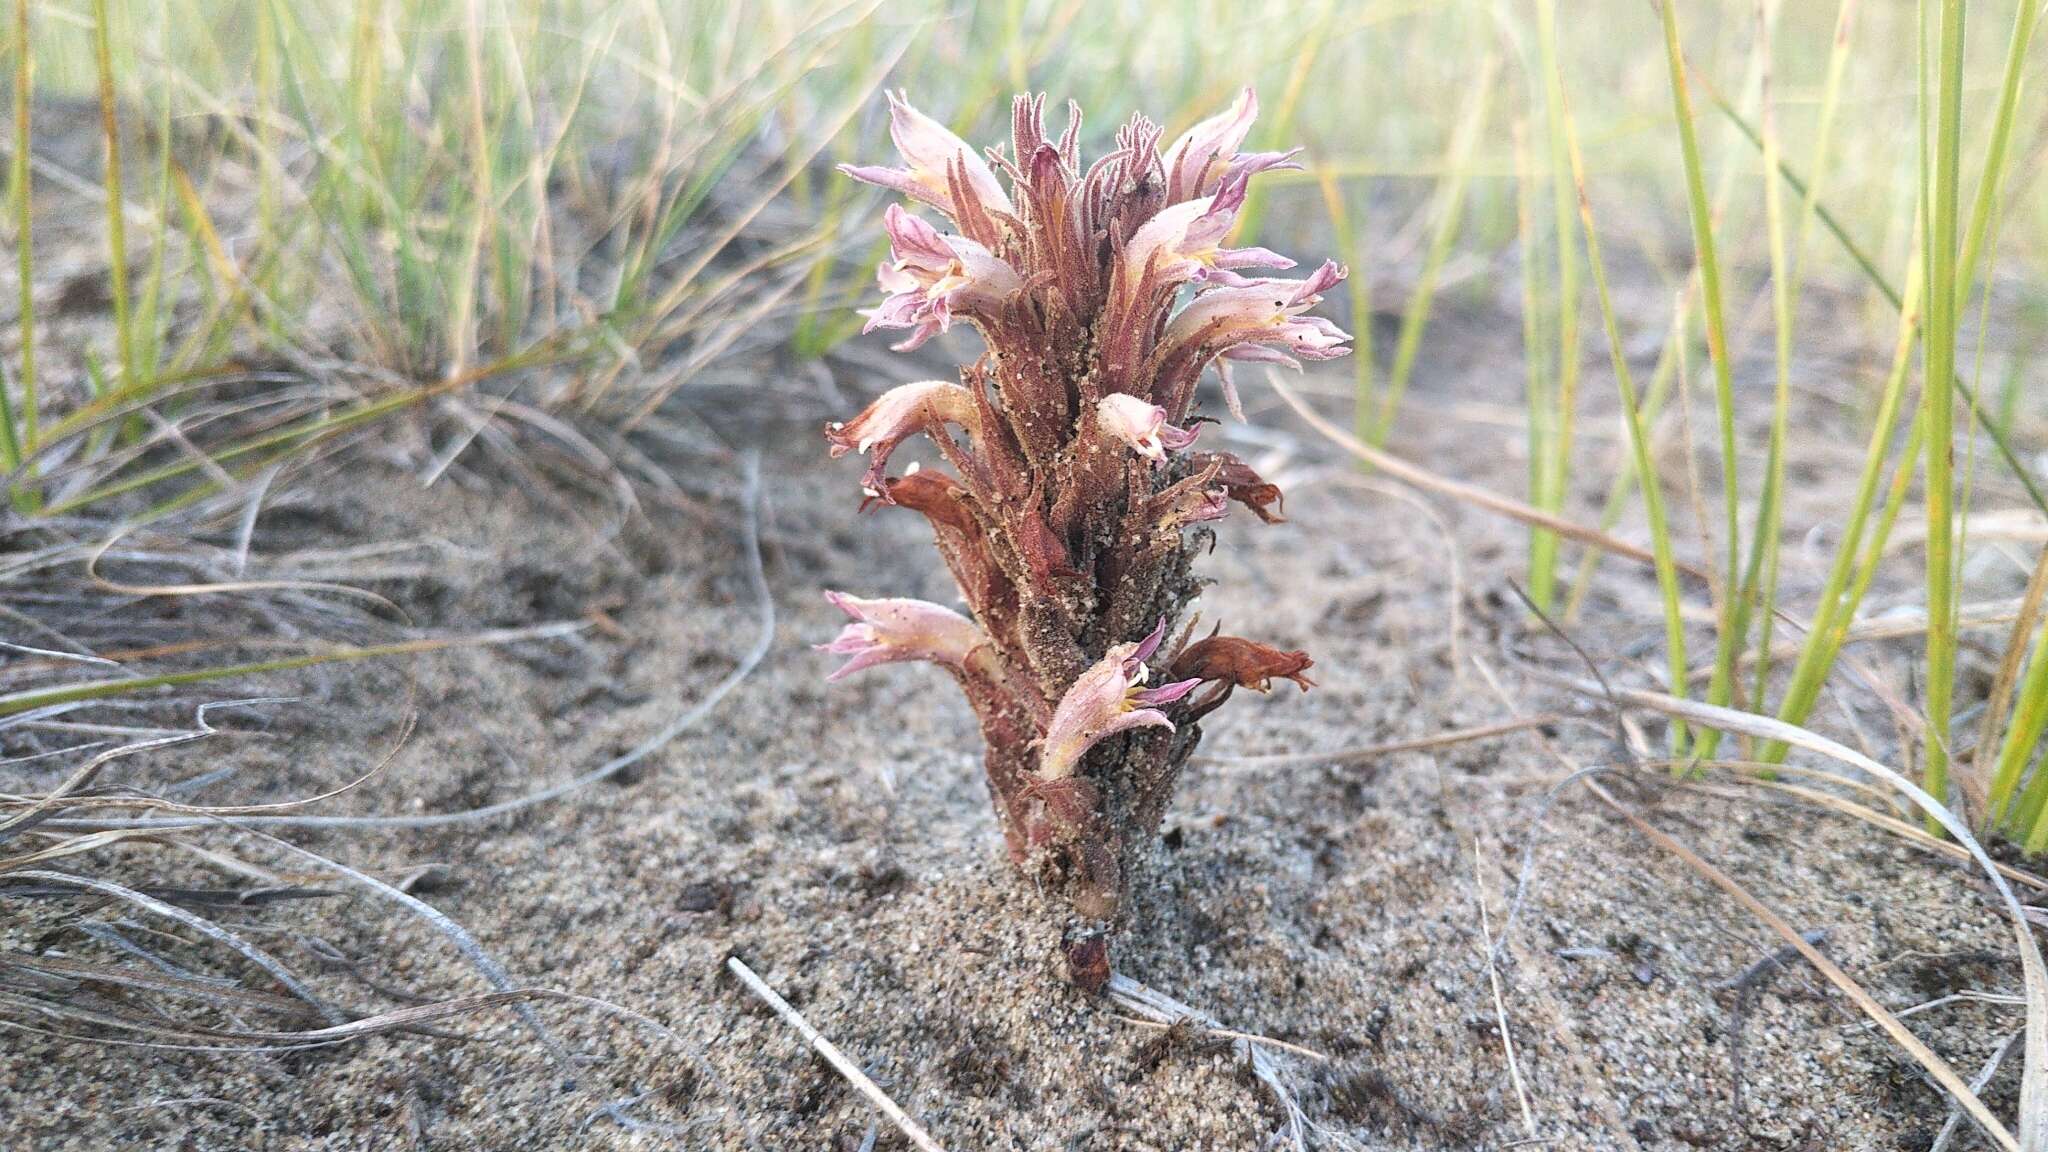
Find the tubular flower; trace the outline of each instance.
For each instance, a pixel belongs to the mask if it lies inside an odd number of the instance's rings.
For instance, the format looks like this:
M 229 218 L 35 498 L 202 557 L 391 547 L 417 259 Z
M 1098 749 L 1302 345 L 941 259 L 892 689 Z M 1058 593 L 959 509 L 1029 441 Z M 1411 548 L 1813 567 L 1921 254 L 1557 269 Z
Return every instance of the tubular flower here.
M 1212 196 L 1171 204 L 1156 214 L 1133 234 L 1123 254 L 1129 284 L 1173 285 L 1190 280 L 1210 280 L 1230 286 L 1251 283 L 1231 270 L 1242 268 L 1291 269 L 1295 261 L 1263 248 L 1226 249 L 1221 247 L 1247 197 L 1248 178 L 1244 174 L 1232 174 Z
M 850 451 L 870 455 L 870 467 L 864 484 L 868 495 L 890 503 L 883 472 L 891 453 L 903 441 L 920 432 L 939 433 L 945 424 L 961 425 L 972 433 L 978 430 L 980 418 L 971 392 L 963 386 L 952 381 L 932 380 L 900 385 L 883 394 L 852 421 L 828 423 L 825 432 L 834 459 Z
M 1123 393 L 1112 393 L 1097 403 L 1097 417 L 1103 429 L 1155 463 L 1165 463 L 1166 452 L 1184 450 L 1195 441 L 1198 434 L 1196 430 L 1178 428 L 1167 423 L 1165 410 L 1138 397 Z
M 1141 688 L 1150 675 L 1145 661 L 1156 651 L 1164 636 L 1165 618 L 1144 641 L 1116 645 L 1072 684 L 1054 710 L 1044 740 L 1038 772 L 1041 780 L 1059 780 L 1073 775 L 1082 757 L 1098 742 L 1122 731 L 1140 727 L 1163 727 L 1171 730 L 1174 726 L 1158 706 L 1178 701 L 1199 685 L 1200 679 L 1187 679 L 1150 689 Z
M 1200 346 L 1230 359 L 1282 363 L 1299 368 L 1298 359 L 1324 360 L 1349 355 L 1348 336 L 1325 318 L 1302 315 L 1322 301 L 1322 293 L 1346 279 L 1346 269 L 1329 260 L 1305 281 L 1255 280 L 1241 286 L 1220 288 L 1198 296 L 1171 320 L 1162 343 L 1174 350 Z
M 1294 153 L 1237 153 L 1257 116 L 1257 98 L 1252 88 L 1244 88 L 1230 108 L 1193 126 L 1162 153 L 1168 178 L 1167 203 L 1178 203 L 1212 193 L 1233 172 L 1248 174 L 1289 164 Z
M 1012 267 L 979 244 L 962 237 L 944 235 L 897 204 L 888 207 L 884 224 L 892 243 L 892 258 L 879 266 L 876 279 L 887 296 L 881 305 L 864 313 L 868 318 L 864 332 L 884 328 L 911 328 L 910 337 L 892 347 L 900 352 L 915 349 L 934 335 L 950 329 L 954 315 L 993 315 L 1025 285 Z
M 1173 317 L 1161 342 L 1168 358 L 1186 357 L 1198 364 L 1217 357 L 1226 400 L 1232 414 L 1242 421 L 1244 415 L 1228 370 L 1229 361 L 1276 363 L 1300 369 L 1300 360 L 1329 360 L 1350 354 L 1349 335 L 1324 317 L 1303 315 L 1322 300 L 1322 293 L 1346 279 L 1346 269 L 1328 260 L 1304 281 L 1264 279 L 1216 289 L 1200 295 Z
M 1183 526 L 1199 523 L 1222 520 L 1227 516 L 1229 501 L 1226 488 L 1202 489 L 1200 500 L 1176 506 L 1175 514 L 1177 524 Z
M 970 653 L 989 639 L 973 621 L 945 607 L 916 599 L 863 599 L 828 590 L 826 598 L 853 618 L 831 643 L 813 646 L 818 650 L 851 658 L 826 678 L 834 682 L 863 669 L 893 662 L 919 661 L 936 663 L 957 669 L 963 667 Z
M 936 208 L 957 219 L 967 207 L 955 200 L 955 174 L 959 176 L 958 187 L 974 199 L 979 210 L 1012 214 L 1014 209 L 993 170 L 968 144 L 937 121 L 913 108 L 901 93 L 887 93 L 890 110 L 890 135 L 907 166 L 900 168 L 842 165 L 839 170 L 857 180 L 895 190 Z
M 1173 533 L 1189 525 L 1224 519 L 1228 515 L 1229 499 L 1227 488 L 1219 486 L 1219 471 L 1206 468 L 1163 489 L 1146 500 L 1137 510 L 1137 515 L 1160 530 Z

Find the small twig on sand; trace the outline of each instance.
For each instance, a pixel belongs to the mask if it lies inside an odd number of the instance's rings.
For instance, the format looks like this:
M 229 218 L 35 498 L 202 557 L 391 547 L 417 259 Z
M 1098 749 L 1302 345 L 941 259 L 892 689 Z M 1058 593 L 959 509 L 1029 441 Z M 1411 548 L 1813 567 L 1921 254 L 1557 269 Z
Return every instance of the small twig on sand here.
M 792 1027 L 856 1089 L 897 1126 L 914 1145 L 925 1152 L 943 1152 L 943 1148 L 914 1120 L 895 1103 L 839 1049 L 816 1030 L 796 1010 L 737 957 L 728 957 L 727 968 Z
M 1982 1067 L 1971 1083 L 1972 1089 L 1981 1093 L 1999 1069 L 2014 1043 L 2022 1036 L 2022 1032 L 2009 1033 Z M 1945 1152 L 1959 1129 L 1965 1117 L 1963 1108 L 1958 1104 L 1951 1108 L 1949 1115 L 1936 1139 L 1930 1147 L 1929 1152 Z
M 1289 1143 L 1299 1152 L 1305 1152 L 1307 1118 L 1281 1077 L 1279 1064 L 1265 1045 L 1278 1043 L 1264 1038 L 1232 1032 L 1213 1017 L 1120 973 L 1113 972 L 1103 990 L 1103 995 L 1117 1006 L 1140 1017 L 1166 1025 L 1190 1023 L 1220 1036 L 1233 1036 L 1232 1044 L 1238 1055 L 1247 1062 L 1254 1076 L 1271 1092 L 1286 1118 Z
M 1313 1049 L 1268 1037 L 1230 1029 L 1209 1027 L 1196 1020 L 1188 1019 L 1169 1021 L 1118 1015 L 1113 1015 L 1116 1020 L 1135 1026 L 1168 1031 L 1182 1025 L 1191 1025 L 1204 1035 L 1223 1040 L 1242 1041 L 1266 1046 L 1320 1062 L 1328 1062 L 1331 1058 L 1326 1054 Z
M 1755 989 L 1778 969 L 1800 957 L 1799 950 L 1788 945 L 1778 949 L 1745 969 L 1740 973 L 1715 985 L 1716 990 L 1744 992 Z M 1817 946 L 1825 941 L 1827 933 L 1826 929 L 1814 929 L 1801 934 L 1806 943 Z
M 1521 1073 L 1514 1046 L 1500 977 L 1498 960 L 1485 903 L 1484 881 L 1477 840 L 1473 841 L 1474 895 L 1478 910 L 1496 1021 L 1510 1078 L 1529 1143 L 1539 1142 L 1541 1138 Z
M 1737 1124 L 1747 1133 L 1744 1100 L 1743 1033 L 1751 1003 L 1771 976 L 1786 965 L 1801 958 L 1799 950 L 1787 945 L 1774 951 L 1736 975 L 1715 985 L 1715 991 L 1734 991 L 1735 999 L 1728 1030 L 1732 1085 L 1732 1104 Z M 1826 929 L 1814 929 L 1801 934 L 1806 943 L 1818 947 L 1827 937 Z
M 1451 730 L 1427 736 L 1331 751 L 1242 756 L 1214 754 L 1192 756 L 1192 763 L 1223 765 L 1241 769 L 1314 765 L 1345 766 L 1391 755 L 1427 750 L 1497 737 L 1562 722 L 1566 717 L 1558 713 L 1541 713 L 1483 726 Z

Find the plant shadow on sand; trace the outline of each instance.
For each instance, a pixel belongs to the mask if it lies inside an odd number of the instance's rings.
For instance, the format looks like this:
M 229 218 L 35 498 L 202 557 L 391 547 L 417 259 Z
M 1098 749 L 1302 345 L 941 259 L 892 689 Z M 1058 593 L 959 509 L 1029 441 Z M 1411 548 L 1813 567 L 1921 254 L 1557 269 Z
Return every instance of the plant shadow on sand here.
M 429 900 L 468 928 L 518 982 L 596 996 L 658 1017 L 684 1048 L 613 1018 L 539 1006 L 573 1061 L 565 1070 L 510 1012 L 444 1023 L 469 1039 L 391 1035 L 336 1049 L 264 1056 L 132 1051 L 8 1033 L 0 1102 L 36 1148 L 449 1146 L 858 1148 L 877 1118 L 865 1101 L 722 968 L 740 956 L 948 1148 L 1257 1148 L 1286 1118 L 1227 1041 L 1201 1029 L 1136 1023 L 1062 978 L 1055 912 L 1006 864 L 981 777 L 973 718 L 941 673 L 903 666 L 827 687 L 830 659 L 807 649 L 838 626 L 822 587 L 953 598 L 915 516 L 851 513 L 849 464 L 828 462 L 802 398 L 792 419 L 759 417 L 739 402 L 766 364 L 709 381 L 696 402 L 726 414 L 728 438 L 764 444 L 759 537 L 776 620 L 768 658 L 706 719 L 640 764 L 563 800 L 469 827 L 284 832 L 357 868 L 389 875 L 428 861 L 449 866 Z M 1762 965 L 1782 943 L 1679 863 L 1571 788 L 1544 741 L 1584 764 L 1611 760 L 1610 718 L 1517 673 L 1518 655 L 1565 669 L 1575 657 L 1531 624 L 1515 598 L 1522 530 L 1462 508 L 1425 509 L 1355 472 L 1260 390 L 1249 429 L 1210 430 L 1288 490 L 1288 524 L 1226 523 L 1199 611 L 1315 655 L 1320 689 L 1253 700 L 1206 735 L 1116 948 L 1117 969 L 1222 1021 L 1325 1056 L 1273 1052 L 1319 1146 L 1493 1148 L 1534 1135 L 1570 1148 L 1925 1147 L 1949 1104 L 1889 1042 L 1800 963 Z M 734 672 L 760 630 L 737 510 L 719 528 L 661 513 L 610 536 L 559 509 L 563 498 L 361 464 L 272 529 L 271 546 L 433 539 L 459 560 L 373 587 L 443 628 L 601 616 L 607 625 L 567 639 L 422 656 L 410 669 L 341 667 L 264 686 L 306 701 L 271 718 L 268 735 L 215 743 L 206 754 L 281 793 L 349 778 L 397 739 L 410 675 L 420 724 L 382 775 L 323 812 L 459 811 L 532 793 L 627 751 Z M 2011 939 L 1961 868 L 1815 808 L 1629 776 L 1611 787 L 1781 911 L 1894 1010 L 1954 993 L 2012 990 Z M 487 990 L 467 963 L 431 930 L 356 896 L 309 908 L 234 909 L 233 919 L 282 940 L 315 932 L 340 957 L 317 980 L 353 1009 Z M 1447 473 L 1513 491 L 1519 431 L 1488 421 L 1512 385 L 1496 324 L 1462 315 L 1465 357 L 1420 381 L 1405 451 Z M 1657 620 L 1651 575 L 1610 562 L 1575 639 L 1602 660 L 1626 660 Z M 1546 729 L 1351 762 L 1257 757 L 1341 750 L 1500 723 L 1510 711 L 1477 669 L 1483 661 L 1523 709 L 1572 712 Z M 1915 1027 L 1959 1068 L 1977 1069 L 2018 1020 L 1997 1005 L 1957 1002 L 1918 1016 Z M 10 950 L 75 948 L 93 907 L 50 901 L 0 929 Z M 1829 494 L 1805 490 L 1787 523 L 1818 520 Z M 2017 1084 L 2009 1068 L 1990 1082 L 1992 1106 L 2008 1109 Z M 1504 926 L 1524 854 L 1532 863 L 1522 904 Z

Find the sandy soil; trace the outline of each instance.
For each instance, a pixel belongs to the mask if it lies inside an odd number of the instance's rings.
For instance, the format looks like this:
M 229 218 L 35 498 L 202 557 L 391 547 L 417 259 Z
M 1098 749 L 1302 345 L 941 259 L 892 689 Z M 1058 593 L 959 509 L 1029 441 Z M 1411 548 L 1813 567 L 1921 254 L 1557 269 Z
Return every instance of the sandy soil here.
M 732 440 L 762 445 L 764 558 L 776 618 L 769 656 L 715 712 L 641 765 L 556 803 L 477 825 L 422 831 L 292 831 L 285 835 L 363 870 L 447 865 L 419 894 L 463 924 L 517 982 L 600 997 L 659 1019 L 671 1039 L 616 1017 L 552 1004 L 536 1009 L 572 1060 L 560 1063 L 511 1012 L 441 1023 L 465 1040 L 389 1036 L 335 1049 L 257 1056 L 95 1047 L 0 1031 L 0 1145 L 29 1148 L 857 1148 L 875 1112 L 721 969 L 741 956 L 951 1149 L 1259 1149 L 1274 1144 L 1282 1114 L 1223 1042 L 1129 1023 L 1061 979 L 1054 912 L 1007 869 L 979 773 L 975 726 L 947 680 L 927 669 L 895 666 L 827 687 L 828 657 L 806 650 L 837 628 L 821 588 L 952 598 L 914 516 L 854 516 L 858 466 L 826 461 L 815 428 L 842 400 L 797 403 L 799 419 L 745 426 L 720 413 L 748 376 L 698 397 Z M 1802 964 L 1756 969 L 1781 943 L 1733 903 L 1572 786 L 1534 823 L 1565 769 L 1536 733 L 1353 764 L 1241 762 L 1232 757 L 1331 751 L 1498 721 L 1509 713 L 1475 663 L 1493 666 L 1523 710 L 1576 709 L 1547 733 L 1558 754 L 1582 765 L 1614 759 L 1602 718 L 1516 671 L 1517 652 L 1575 673 L 1569 652 L 1530 632 L 1507 581 L 1522 578 L 1520 529 L 1359 486 L 1332 453 L 1269 402 L 1226 437 L 1290 490 L 1287 525 L 1232 518 L 1209 565 L 1204 619 L 1315 656 L 1319 689 L 1232 704 L 1211 727 L 1115 954 L 1119 970 L 1239 1027 L 1328 1055 L 1281 1059 L 1318 1146 L 1384 1148 L 1783 1149 L 1928 1147 L 1948 1108 L 1917 1070 Z M 419 724 L 381 776 L 322 812 L 448 812 L 513 798 L 589 769 L 659 729 L 732 672 L 758 635 L 758 601 L 732 506 L 716 527 L 657 511 L 606 538 L 603 507 L 508 479 L 456 477 L 423 491 L 415 474 L 365 455 L 261 526 L 259 548 L 419 543 L 427 560 L 372 584 L 430 627 L 470 630 L 605 613 L 615 631 L 276 679 L 246 690 L 304 696 L 188 754 L 242 770 L 240 797 L 302 795 L 361 773 L 396 743 L 409 699 Z M 1613 785 L 1656 822 L 1743 880 L 1893 1007 L 2018 982 L 2008 937 L 1965 872 L 1842 818 L 1802 807 L 1624 779 Z M 272 943 L 354 1013 L 489 987 L 437 932 L 394 907 L 353 892 L 322 901 L 220 912 Z M 1453 312 L 1442 343 L 1468 351 L 1420 381 L 1404 450 L 1435 467 L 1512 492 L 1525 474 L 1519 431 L 1489 418 L 1519 385 L 1493 346 L 1513 325 Z M 1654 643 L 1657 626 L 1648 576 L 1608 563 L 1578 639 L 1617 670 Z M 2018 1020 L 2007 1009 L 1957 1004 L 1918 1017 L 1922 1032 L 1959 1067 L 1974 1071 Z M 75 924 L 120 909 L 53 903 L 0 927 L 0 947 L 96 955 Z M 1853 418 L 1813 402 L 1803 466 L 1830 463 Z M 1534 863 L 1493 984 L 1487 939 L 1500 937 L 1524 851 Z M 1829 511 L 1827 494 L 1802 490 L 1787 519 L 1797 533 Z M 360 963 L 359 974 L 314 962 L 307 935 Z M 239 972 L 216 952 L 169 952 L 200 971 Z M 279 863 L 262 845 L 223 832 L 207 842 Z M 855 396 L 877 382 L 842 371 L 836 386 Z M 1589 420 L 1589 454 L 1617 450 Z M 884 1123 L 874 1148 L 907 1147 Z M 1990 1094 L 2009 1108 L 2009 1069 Z

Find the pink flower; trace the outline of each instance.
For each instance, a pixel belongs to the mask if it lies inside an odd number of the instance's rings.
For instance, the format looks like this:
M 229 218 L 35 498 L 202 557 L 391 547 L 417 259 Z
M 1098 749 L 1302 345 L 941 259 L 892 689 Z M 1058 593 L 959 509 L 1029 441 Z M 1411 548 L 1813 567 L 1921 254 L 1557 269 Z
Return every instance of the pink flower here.
M 927 661 L 960 669 L 975 648 L 989 641 L 984 632 L 968 618 L 942 606 L 915 599 L 863 599 L 828 590 L 826 598 L 853 618 L 832 642 L 813 646 L 817 650 L 852 657 L 826 678 L 834 682 L 860 670 L 882 664 L 906 661 Z
M 1291 268 L 1295 261 L 1263 248 L 1226 249 L 1221 246 L 1246 198 L 1248 177 L 1233 172 L 1211 196 L 1168 205 L 1136 230 L 1123 252 L 1127 284 L 1171 285 L 1194 279 L 1214 280 L 1223 284 L 1243 285 L 1249 282 L 1229 270 L 1243 268 Z
M 887 297 L 880 306 L 863 314 L 869 318 L 864 332 L 882 328 L 910 328 L 913 333 L 893 349 L 903 352 L 918 347 L 935 334 L 949 330 L 955 314 L 994 316 L 1025 284 L 1010 265 L 992 255 L 984 246 L 962 237 L 944 235 L 899 205 L 891 205 L 885 213 L 885 226 L 892 243 L 892 259 L 879 265 L 877 279 Z
M 1247 86 L 1228 110 L 1194 125 L 1163 152 L 1168 178 L 1167 203 L 1175 204 L 1214 192 L 1230 174 L 1247 175 L 1272 168 L 1292 167 L 1293 152 L 1238 153 L 1258 113 L 1255 92 Z
M 852 451 L 870 455 L 870 467 L 864 482 L 869 495 L 890 503 L 882 473 L 892 452 L 902 441 L 921 432 L 936 432 L 948 424 L 958 425 L 977 435 L 981 418 L 972 393 L 958 382 L 931 380 L 899 385 L 880 396 L 852 421 L 827 424 L 825 432 L 833 459 Z
M 852 178 L 891 189 L 933 206 L 958 220 L 967 206 L 956 201 L 956 190 L 972 198 L 979 210 L 1013 215 L 1014 208 L 992 169 L 968 144 L 937 121 L 914 109 L 901 93 L 888 93 L 891 137 L 907 165 L 903 168 L 843 165 L 839 169 Z
M 1114 393 L 1102 398 L 1097 405 L 1097 415 L 1102 428 L 1142 455 L 1156 462 L 1163 463 L 1169 450 L 1180 451 L 1196 441 L 1198 431 L 1175 427 L 1166 423 L 1166 413 L 1163 408 L 1126 393 Z
M 1172 348 L 1198 342 L 1234 359 L 1286 363 L 1299 367 L 1289 355 L 1305 359 L 1328 359 L 1348 355 L 1348 336 L 1327 320 L 1302 315 L 1321 301 L 1321 294 L 1345 279 L 1347 272 L 1333 261 L 1328 261 L 1303 282 L 1271 279 L 1253 280 L 1241 286 L 1219 288 L 1198 296 L 1170 321 L 1162 343 Z
M 1082 758 L 1096 743 L 1120 732 L 1139 727 L 1174 727 L 1158 706 L 1182 699 L 1201 682 L 1195 678 L 1150 689 L 1139 688 L 1150 676 L 1145 661 L 1157 650 L 1164 636 L 1166 621 L 1163 616 L 1154 631 L 1142 642 L 1114 645 L 1103 658 L 1080 676 L 1064 694 L 1050 720 L 1041 751 L 1039 778 L 1049 782 L 1073 776 Z
M 1240 286 L 1218 288 L 1199 295 L 1171 319 L 1161 343 L 1167 358 L 1191 353 L 1198 361 L 1219 355 L 1223 360 L 1277 363 L 1300 369 L 1300 360 L 1325 360 L 1349 355 L 1349 335 L 1326 318 L 1302 315 L 1321 301 L 1321 293 L 1341 282 L 1348 273 L 1333 261 L 1327 261 L 1305 281 L 1266 279 L 1249 281 Z M 1243 417 L 1226 368 L 1219 365 L 1232 414 Z

